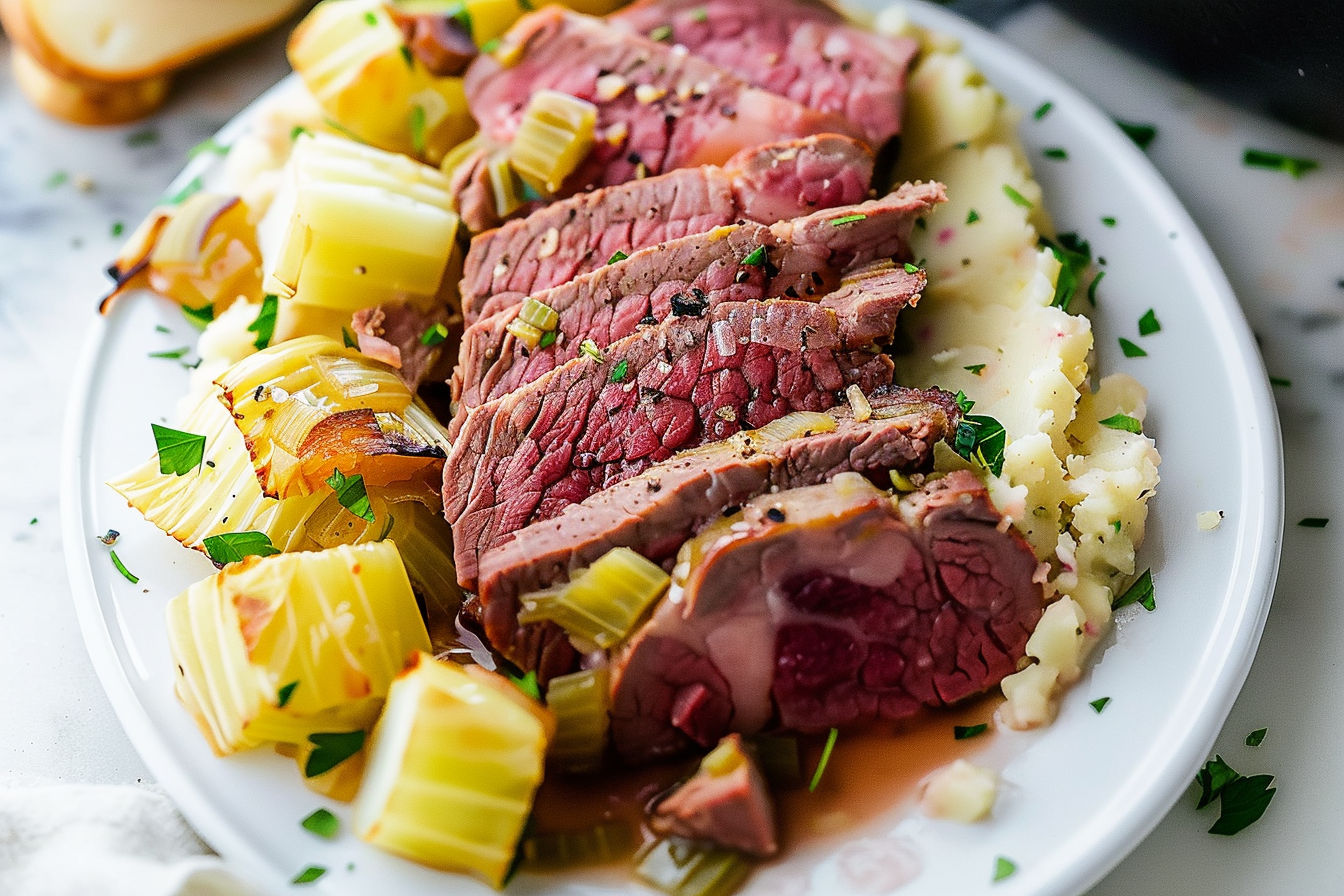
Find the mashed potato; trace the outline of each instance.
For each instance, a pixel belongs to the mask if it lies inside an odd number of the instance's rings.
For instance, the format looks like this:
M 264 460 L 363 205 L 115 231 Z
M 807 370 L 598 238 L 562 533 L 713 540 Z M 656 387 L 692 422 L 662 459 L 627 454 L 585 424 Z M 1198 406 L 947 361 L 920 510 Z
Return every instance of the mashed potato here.
M 1061 267 L 1053 252 L 1037 243 L 1041 234 L 1053 231 L 1015 129 L 1020 117 L 948 39 L 912 26 L 898 7 L 878 17 L 878 29 L 917 37 L 922 49 L 911 74 L 908 112 L 898 179 L 935 179 L 947 184 L 949 198 L 915 234 L 914 252 L 926 265 L 930 281 L 919 307 L 905 312 L 903 325 L 914 349 L 897 360 L 899 383 L 959 390 L 975 401 L 974 413 L 996 417 L 1008 435 L 1001 477 L 980 469 L 996 502 L 1048 566 L 1047 594 L 1057 598 L 1047 609 L 1027 645 L 1028 666 L 1004 680 L 1001 720 L 1010 727 L 1031 728 L 1052 720 L 1059 691 L 1080 677 L 1083 661 L 1110 627 L 1112 596 L 1133 576 L 1135 548 L 1143 538 L 1148 502 L 1158 482 L 1159 454 L 1150 438 L 1098 424 L 1117 412 L 1143 421 L 1147 391 L 1128 375 L 1108 375 L 1094 389 L 1088 384 L 1094 336 L 1088 318 L 1051 306 Z M 937 457 L 940 470 L 968 466 L 948 449 Z

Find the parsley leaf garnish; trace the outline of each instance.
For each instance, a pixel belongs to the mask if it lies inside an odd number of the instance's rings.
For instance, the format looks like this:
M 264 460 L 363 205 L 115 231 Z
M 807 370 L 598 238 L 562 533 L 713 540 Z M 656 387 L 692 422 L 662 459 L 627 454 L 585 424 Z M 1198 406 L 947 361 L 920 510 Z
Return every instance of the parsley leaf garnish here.
M 213 136 L 211 136 L 192 147 L 187 154 L 189 159 L 194 158 L 203 153 L 210 153 L 222 156 L 227 155 L 231 148 L 229 145 L 219 143 Z
M 308 757 L 304 766 L 304 777 L 311 778 L 323 774 L 359 752 L 365 742 L 365 732 L 361 730 L 336 733 L 316 733 L 309 736 L 309 741 L 315 748 Z
M 979 723 L 979 724 L 968 726 L 954 726 L 954 740 L 963 740 L 975 737 L 985 732 L 988 728 L 988 723 Z
M 125 228 L 124 222 L 116 221 L 110 226 L 110 234 L 112 238 L 117 238 L 123 235 Z
M 1287 388 L 1292 386 L 1292 381 L 1288 378 L 1274 376 L 1270 376 L 1269 381 L 1272 386 L 1282 387 Z
M 308 866 L 291 880 L 291 884 L 306 884 L 314 882 L 326 874 L 327 868 L 320 866 Z
M 325 482 L 337 493 L 338 502 L 352 514 L 373 523 L 375 517 L 370 504 L 362 474 L 354 474 L 348 477 L 338 469 L 334 469 L 331 476 Z
M 125 138 L 125 142 L 128 147 L 136 147 L 152 145 L 158 142 L 160 138 L 158 131 L 152 128 L 148 128 L 130 134 Z
M 154 359 L 169 359 L 176 360 L 181 358 L 187 354 L 190 350 L 190 346 L 186 346 L 176 349 L 149 353 L 148 357 Z
M 980 364 L 966 365 L 963 369 L 975 375 L 979 376 L 983 370 L 987 365 L 982 363 Z
M 965 459 L 979 464 L 997 476 L 1002 475 L 1002 470 L 1006 445 L 1006 432 L 1001 423 L 991 416 L 983 415 L 965 415 L 958 423 L 954 438 L 954 450 Z M 970 408 L 962 408 L 964 412 Z
M 1227 784 L 1239 777 L 1238 773 L 1227 764 L 1220 755 L 1215 755 L 1214 759 L 1207 761 L 1197 774 L 1195 782 L 1201 789 L 1201 794 L 1196 808 L 1201 809 L 1213 802 Z
M 970 209 L 967 214 L 965 223 L 968 225 L 975 223 L 980 220 L 980 214 L 974 209 Z
M 1112 216 L 1106 216 L 1101 218 L 1101 222 L 1105 226 L 1109 228 L 1115 227 L 1117 223 L 1117 219 Z
M 830 220 L 829 224 L 834 227 L 839 227 L 847 224 L 854 223 L 859 221 L 866 220 L 866 214 L 861 214 L 857 213 L 843 216 Z
M 1145 151 L 1156 136 L 1157 132 L 1153 125 L 1145 123 L 1133 123 L 1124 121 L 1120 119 L 1114 119 L 1115 122 L 1126 135 L 1137 145 Z
M 992 880 L 996 882 L 1000 881 L 1012 876 L 1016 872 L 1017 868 L 1016 864 L 1011 860 L 1002 856 L 996 857 L 994 873 Z
M 1160 331 L 1161 327 L 1160 323 L 1156 317 L 1154 309 L 1150 309 L 1139 319 L 1138 328 L 1140 336 L 1147 336 Z
M 617 263 L 628 258 L 628 254 L 621 250 L 616 250 L 610 257 L 607 263 L 608 265 Z
M 1053 109 L 1053 101 L 1045 101 L 1034 111 L 1033 116 L 1035 120 L 1041 120 Z
M 548 348 L 556 342 L 557 337 L 557 333 L 555 330 L 551 330 L 544 333 L 539 341 L 538 346 L 540 348 Z
M 182 312 L 189 322 L 199 330 L 203 330 L 208 324 L 214 320 L 214 308 L 213 304 L 208 304 L 199 308 L 190 308 L 182 305 Z
M 425 330 L 420 337 L 420 342 L 424 345 L 430 347 L 437 346 L 445 341 L 448 335 L 448 327 L 442 322 L 437 322 Z
M 130 572 L 118 556 L 115 550 L 109 551 L 111 561 L 119 573 L 131 583 L 135 584 L 139 582 L 139 578 Z
M 1140 421 L 1131 416 L 1118 413 L 1109 417 L 1099 421 L 1100 425 L 1115 429 L 1137 434 L 1142 433 L 1142 425 Z
M 163 200 L 164 204 L 171 205 L 176 205 L 180 204 L 202 189 L 204 185 L 201 176 L 196 176 L 175 193 L 167 197 Z
M 1313 517 L 1307 517 L 1301 519 L 1298 523 L 1298 527 L 1315 528 L 1325 528 L 1329 522 L 1329 518 Z
M 1088 704 L 1094 709 L 1096 713 L 1100 714 L 1111 700 L 1111 697 L 1103 697 L 1092 701 Z
M 1154 585 L 1150 568 L 1144 571 L 1123 593 L 1112 602 L 1112 611 L 1116 610 L 1131 604 L 1138 603 L 1150 612 L 1156 610 Z
M 1243 164 L 1248 167 L 1261 168 L 1286 172 L 1296 179 L 1301 177 L 1306 173 L 1319 167 L 1319 163 L 1313 159 L 1291 156 L 1269 151 L 1247 148 L 1243 155 Z
M 1260 746 L 1263 742 L 1267 734 L 1267 728 L 1261 728 L 1251 732 L 1244 741 L 1247 746 L 1256 747 Z
M 264 349 L 269 345 L 275 329 L 278 311 L 279 296 L 272 294 L 265 294 L 263 299 L 261 308 L 256 319 L 246 328 L 248 332 L 255 332 L 257 336 L 253 343 L 254 348 L 259 350 Z
M 1096 293 L 1101 282 L 1106 273 L 1105 271 L 1098 271 L 1092 279 L 1088 287 L 1087 296 L 1090 304 L 1095 307 L 1097 303 Z
M 742 260 L 741 264 L 747 266 L 755 266 L 760 267 L 764 266 L 766 259 L 766 248 L 763 246 L 758 246 Z
M 339 833 L 340 823 L 336 816 L 325 808 L 319 808 L 310 814 L 301 821 L 301 827 L 325 839 L 332 839 Z
M 1038 240 L 1039 244 L 1049 248 L 1061 265 L 1056 284 L 1055 293 L 1051 305 L 1067 312 L 1076 290 L 1092 261 L 1091 245 L 1074 233 L 1063 233 L 1058 235 L 1058 243 L 1042 237 Z
M 411 135 L 412 147 L 416 155 L 424 155 L 426 148 L 426 113 L 423 106 L 416 104 L 411 107 L 409 114 L 409 124 Z
M 920 267 L 907 261 L 903 266 L 904 271 L 909 274 L 914 274 L 920 272 Z
M 245 531 L 219 534 L 206 537 L 202 543 L 210 559 L 215 563 L 224 564 L 240 561 L 248 556 L 265 557 L 281 553 L 273 544 L 267 534 L 256 531 Z
M 819 760 L 809 784 L 809 792 L 815 792 L 829 763 L 838 735 L 838 729 L 832 727 L 829 732 Z
M 1024 196 L 1016 189 L 1011 185 L 1006 183 L 1002 185 L 1002 192 L 1015 204 L 1027 209 L 1032 209 L 1034 206 L 1032 202 Z
M 1227 836 L 1235 835 L 1259 819 L 1265 812 L 1276 791 L 1272 784 L 1274 779 L 1272 775 L 1263 774 L 1247 777 L 1238 777 L 1224 785 L 1220 793 L 1220 816 L 1208 832 L 1212 834 Z
M 625 379 L 628 373 L 628 369 L 629 365 L 627 360 L 623 359 L 614 366 L 609 377 L 611 383 L 620 383 Z
M 276 704 L 277 708 L 282 708 L 287 705 L 299 683 L 297 679 L 282 686 L 277 690 L 276 699 Z
M 1148 352 L 1127 338 L 1119 337 L 1118 342 L 1123 354 L 1127 358 L 1147 357 Z
M 358 350 L 359 347 L 358 342 L 353 334 L 346 328 L 342 326 L 342 338 L 344 346 L 348 348 L 352 348 Z
M 1064 161 L 1068 159 L 1068 155 L 1067 150 L 1061 147 L 1050 147 L 1044 149 L 1042 153 L 1044 157 L 1051 159 Z
M 541 695 L 536 670 L 530 670 L 526 674 L 518 675 L 507 671 L 506 676 L 520 691 L 533 700 L 541 702 Z
M 154 437 L 159 460 L 159 469 L 162 474 L 184 475 L 199 467 L 203 460 L 204 449 L 206 440 L 205 436 L 180 431 L 152 423 L 151 427 Z

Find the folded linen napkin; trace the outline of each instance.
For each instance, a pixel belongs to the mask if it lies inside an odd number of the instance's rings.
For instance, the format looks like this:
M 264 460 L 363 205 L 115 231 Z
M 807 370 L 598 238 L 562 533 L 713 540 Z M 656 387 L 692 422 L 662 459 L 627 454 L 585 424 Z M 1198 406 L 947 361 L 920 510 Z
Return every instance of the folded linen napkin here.
M 257 896 L 261 893 L 234 876 L 197 836 L 162 792 L 147 787 L 123 786 L 42 785 L 9 787 L 0 791 L 0 894 L 7 896 Z

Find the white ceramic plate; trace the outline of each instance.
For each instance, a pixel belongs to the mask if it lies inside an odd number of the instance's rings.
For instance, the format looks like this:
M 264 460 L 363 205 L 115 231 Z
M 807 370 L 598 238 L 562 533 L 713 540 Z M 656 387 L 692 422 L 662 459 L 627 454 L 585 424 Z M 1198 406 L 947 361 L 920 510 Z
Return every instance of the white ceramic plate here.
M 1050 99 L 1054 110 L 1040 122 L 1026 116 L 1020 132 L 1032 159 L 1047 145 L 1068 148 L 1068 163 L 1038 162 L 1035 170 L 1060 229 L 1080 231 L 1108 263 L 1094 319 L 1100 370 L 1132 372 L 1152 390 L 1148 423 L 1163 456 L 1161 487 L 1140 561 L 1155 571 L 1158 610 L 1129 608 L 1050 729 L 1029 734 L 1000 734 L 977 760 L 1001 768 L 1005 784 L 992 821 L 974 827 L 928 821 L 897 805 L 883 818 L 830 843 L 813 845 L 758 873 L 747 892 L 775 893 L 1070 894 L 1089 887 L 1138 843 L 1181 794 L 1205 757 L 1246 675 L 1266 616 L 1277 566 L 1282 524 L 1282 471 L 1277 420 L 1261 361 L 1229 286 L 1190 219 L 1144 157 L 1102 113 L 1062 82 L 992 36 L 934 6 L 911 5 L 916 21 L 957 37 L 994 85 L 1024 111 Z M 217 760 L 175 699 L 162 610 L 169 597 L 214 570 L 205 559 L 176 545 L 138 517 L 103 482 L 147 457 L 153 449 L 148 422 L 170 420 L 188 377 L 178 364 L 146 355 L 192 342 L 195 334 L 168 303 L 143 294 L 118 305 L 94 336 L 70 408 L 64 505 L 68 564 L 85 640 L 114 707 L 142 757 L 206 839 L 263 887 L 278 889 L 310 863 L 332 869 L 313 889 L 323 893 L 486 893 L 478 884 L 380 854 L 347 835 L 321 842 L 297 825 L 321 800 L 302 787 L 293 764 L 264 751 Z M 519 878 L 509 892 L 648 892 L 615 877 L 576 876 Z M 1143 340 L 1147 358 L 1122 359 L 1115 338 L 1134 337 L 1138 317 L 1156 307 L 1163 330 Z M 135 586 L 118 575 L 95 536 L 110 527 L 123 532 L 118 554 L 142 580 Z M 1222 509 L 1227 517 L 1214 533 L 1196 530 L 1196 513 Z M 1010 857 L 1019 871 L 1001 883 L 990 883 L 997 856 Z M 178 186 L 218 162 L 200 158 L 179 179 Z M 247 111 L 220 138 L 228 143 L 253 112 Z M 1112 700 L 1100 716 L 1087 703 L 1104 695 Z M 1115 216 L 1119 226 L 1103 228 L 1102 216 Z

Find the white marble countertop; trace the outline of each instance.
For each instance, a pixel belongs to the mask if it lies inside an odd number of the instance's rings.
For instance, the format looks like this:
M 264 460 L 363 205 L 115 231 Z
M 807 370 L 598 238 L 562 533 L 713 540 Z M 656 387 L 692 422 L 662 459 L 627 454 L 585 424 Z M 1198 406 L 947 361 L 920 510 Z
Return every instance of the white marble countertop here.
M 1213 837 L 1187 793 L 1144 843 L 1092 892 L 1100 894 L 1170 893 L 1239 894 L 1317 892 L 1338 866 L 1336 806 L 1344 800 L 1344 779 L 1335 770 L 1333 705 L 1344 699 L 1344 604 L 1335 599 L 1334 586 L 1344 579 L 1344 518 L 1320 530 L 1297 527 L 1302 517 L 1332 517 L 1344 500 L 1344 453 L 1344 177 L 1344 148 L 1237 111 L 1126 56 L 1046 8 L 1032 7 L 1005 22 L 999 32 L 1072 82 L 1114 116 L 1158 125 L 1149 155 L 1200 225 L 1232 281 L 1274 375 L 1291 380 L 1291 387 L 1276 389 L 1285 437 L 1287 529 L 1278 588 L 1257 659 L 1216 748 L 1243 773 L 1275 773 L 1278 792 L 1263 820 L 1233 838 Z M 0 681 L 5 681 L 0 739 L 0 786 L 44 782 L 116 784 L 153 780 L 124 736 L 86 655 L 77 626 L 61 552 L 58 490 L 63 418 L 74 355 L 84 346 L 105 281 L 101 271 L 116 249 L 115 224 L 133 227 L 180 166 L 186 152 L 286 71 L 279 37 L 215 60 L 183 78 L 169 106 L 151 121 L 123 129 L 79 129 L 47 121 L 21 99 L 9 73 L 7 44 L 0 47 L 0 405 L 12 419 L 0 439 L 0 565 L 8 578 L 0 602 Z M 1322 166 L 1301 179 L 1242 167 L 1246 146 L 1317 158 Z M 1246 734 L 1263 726 L 1269 734 L 1257 749 L 1245 745 Z

